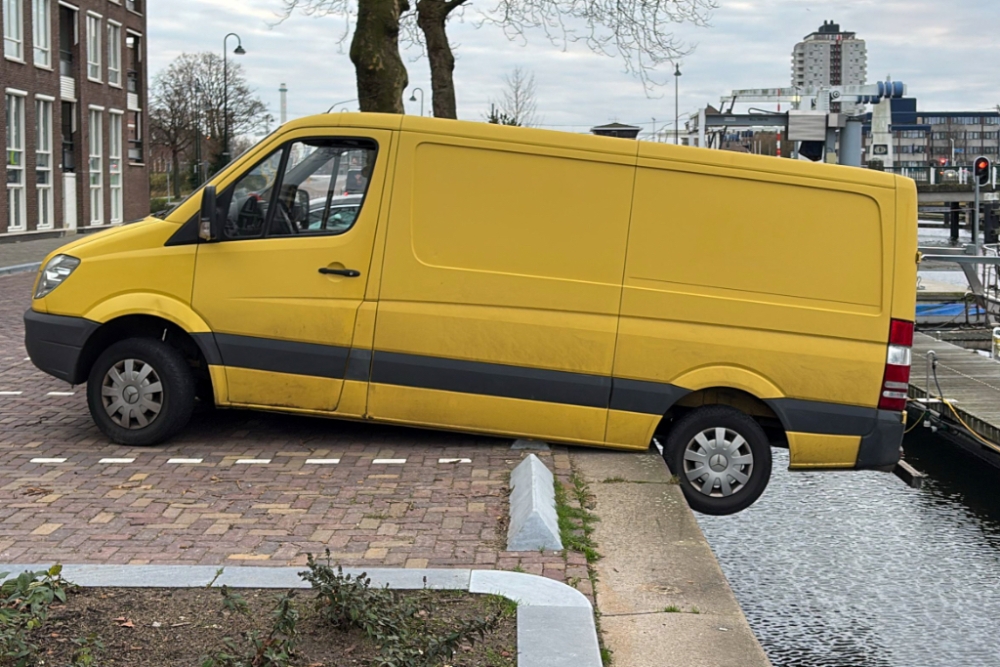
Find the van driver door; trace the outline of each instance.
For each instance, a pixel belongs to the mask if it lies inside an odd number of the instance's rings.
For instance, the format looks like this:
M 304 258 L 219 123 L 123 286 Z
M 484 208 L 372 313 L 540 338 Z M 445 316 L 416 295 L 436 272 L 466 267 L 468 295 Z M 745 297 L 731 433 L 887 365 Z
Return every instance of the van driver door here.
M 217 187 L 219 214 L 225 216 L 224 234 L 220 242 L 199 244 L 192 305 L 213 330 L 229 387 L 227 404 L 315 412 L 335 412 L 342 392 L 358 311 L 365 296 L 392 132 L 343 128 L 305 129 L 261 145 L 248 167 Z

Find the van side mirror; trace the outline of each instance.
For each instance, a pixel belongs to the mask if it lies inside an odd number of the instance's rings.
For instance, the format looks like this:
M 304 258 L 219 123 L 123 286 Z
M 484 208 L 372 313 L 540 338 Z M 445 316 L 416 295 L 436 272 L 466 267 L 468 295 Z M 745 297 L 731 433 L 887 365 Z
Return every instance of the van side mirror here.
M 217 200 L 216 190 L 214 185 L 208 185 L 203 189 L 202 196 L 199 230 L 199 236 L 202 241 L 207 242 L 213 242 L 221 239 L 221 221 L 219 218 L 216 204 Z

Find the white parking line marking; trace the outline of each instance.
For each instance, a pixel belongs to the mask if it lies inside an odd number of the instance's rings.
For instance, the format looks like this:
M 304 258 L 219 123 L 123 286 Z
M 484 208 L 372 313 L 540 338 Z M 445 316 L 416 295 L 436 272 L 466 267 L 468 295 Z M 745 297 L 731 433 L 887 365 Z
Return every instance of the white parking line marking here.
M 271 461 L 271 459 L 240 459 L 236 461 L 236 464 L 269 464 Z
M 0 391 L 0 396 L 19 396 L 23 394 L 23 392 L 21 391 Z
M 467 463 L 471 463 L 471 459 L 467 458 L 439 458 L 438 461 L 439 464 L 446 464 Z
M 203 462 L 203 459 L 199 458 L 170 458 L 167 462 L 171 464 L 199 464 Z
M 47 396 L 62 396 L 62 397 L 75 395 L 75 392 L 71 391 L 67 392 L 63 391 L 51 391 L 53 392 L 48 392 Z
M 340 459 L 307 459 L 304 464 L 311 465 L 335 465 L 340 463 Z
M 39 464 L 58 464 L 65 463 L 67 459 L 65 458 L 34 458 L 29 462 Z
M 23 360 L 25 361 L 29 361 L 32 359 L 29 357 L 27 357 Z
M 127 464 L 135 462 L 135 458 L 102 458 L 98 463 L 105 464 Z
M 400 465 L 406 463 L 407 459 L 374 459 L 372 463 L 374 464 L 395 465 Z

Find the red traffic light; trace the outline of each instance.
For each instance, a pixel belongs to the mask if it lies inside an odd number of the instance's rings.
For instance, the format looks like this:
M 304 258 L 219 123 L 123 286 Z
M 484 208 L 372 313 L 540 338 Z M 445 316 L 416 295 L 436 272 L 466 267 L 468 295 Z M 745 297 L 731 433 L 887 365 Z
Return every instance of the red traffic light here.
M 979 156 L 974 161 L 974 172 L 976 181 L 978 185 L 983 186 L 988 185 L 991 180 L 991 172 L 992 172 L 990 160 L 984 156 Z

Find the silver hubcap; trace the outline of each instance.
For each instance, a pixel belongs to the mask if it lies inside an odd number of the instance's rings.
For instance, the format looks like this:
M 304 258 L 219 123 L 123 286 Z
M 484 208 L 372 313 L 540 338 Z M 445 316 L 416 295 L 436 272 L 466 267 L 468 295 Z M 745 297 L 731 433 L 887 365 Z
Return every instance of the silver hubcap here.
M 693 438 L 687 445 L 684 452 L 684 474 L 693 487 L 705 495 L 715 497 L 725 497 L 730 496 L 742 489 L 753 474 L 753 456 L 748 442 L 737 432 L 721 427 L 704 430 Z
M 162 409 L 163 401 L 163 388 L 159 377 L 151 365 L 143 361 L 135 359 L 125 359 L 112 366 L 105 375 L 102 385 L 102 399 L 105 411 L 117 425 L 131 430 L 144 428 L 154 421 Z

